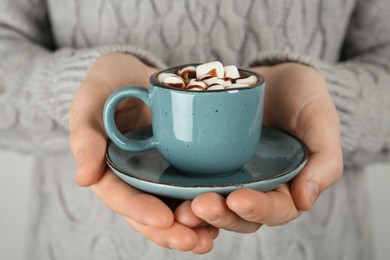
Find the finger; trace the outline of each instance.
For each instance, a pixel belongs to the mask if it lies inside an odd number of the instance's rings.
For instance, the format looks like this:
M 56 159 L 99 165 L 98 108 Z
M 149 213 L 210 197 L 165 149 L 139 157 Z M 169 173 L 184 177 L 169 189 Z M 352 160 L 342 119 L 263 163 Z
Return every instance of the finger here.
M 198 235 L 206 235 L 210 236 L 211 235 L 204 232 L 197 232 L 181 224 L 176 222 L 168 228 L 162 229 L 141 224 L 133 220 L 134 219 L 127 218 L 127 223 L 143 235 L 148 239 L 160 246 L 165 248 L 169 248 L 181 251 L 189 251 L 193 249 L 198 245 L 199 241 Z M 203 238 L 204 242 L 210 241 L 206 238 Z M 203 248 L 207 247 L 204 244 L 202 247 Z
M 204 254 L 210 252 L 213 248 L 214 244 L 213 240 L 217 237 L 219 232 L 217 228 L 210 226 L 206 227 L 201 227 L 194 229 L 198 237 L 198 243 L 196 247 L 191 250 L 193 253 L 198 254 Z
M 134 220 L 135 221 L 141 224 L 161 228 L 168 228 L 174 223 L 174 217 L 172 212 L 168 206 L 154 196 L 144 193 L 128 185 L 118 178 L 114 173 L 107 169 L 100 181 L 92 186 L 92 189 L 96 195 L 100 198 L 107 207 L 114 211 Z
M 151 124 L 151 112 L 150 108 L 141 101 L 137 99 L 133 98 L 127 98 L 119 103 L 116 113 L 115 120 L 117 128 L 121 131 L 125 131 L 146 126 Z
M 289 192 L 287 185 L 283 185 L 274 191 L 264 193 L 250 189 L 242 189 L 232 192 L 227 198 L 227 204 L 229 208 L 242 218 L 248 221 L 266 224 L 267 226 L 272 226 L 285 224 L 299 216 L 299 212 L 295 205 L 293 200 Z
M 342 176 L 342 165 L 341 156 L 339 157 L 332 154 L 328 155 L 325 153 L 318 153 L 310 156 L 307 164 L 300 174 L 299 174 L 291 181 L 290 187 L 292 196 L 298 209 L 305 211 L 309 210 L 323 191 L 334 183 Z
M 197 233 L 199 240 L 198 244 L 195 248 L 191 250 L 194 253 L 199 254 L 203 254 L 211 251 L 214 245 L 213 240 L 217 238 L 219 234 L 219 229 L 215 227 L 208 224 L 202 219 L 198 217 L 192 212 L 191 205 L 191 201 L 185 201 L 177 207 L 174 214 L 175 216 L 175 220 L 180 223 L 186 226 L 193 228 L 196 233 Z
M 339 125 L 337 119 L 337 115 L 333 117 L 326 113 L 327 109 L 316 112 L 317 121 L 307 126 L 302 125 L 297 133 L 299 138 L 306 144 L 309 150 L 309 156 L 307 164 L 301 172 L 292 180 L 290 188 L 296 205 L 298 209 L 306 211 L 310 209 L 318 197 L 322 192 L 342 177 L 343 167 L 342 151 L 340 143 L 340 134 Z M 315 111 L 315 108 L 310 109 Z
M 77 183 L 82 186 L 89 186 L 97 182 L 101 177 L 103 173 L 106 168 L 105 159 L 106 141 L 104 137 L 101 132 L 95 129 L 85 126 L 87 127 L 81 127 L 71 132 L 70 136 L 71 148 L 75 159 L 77 164 L 76 179 Z
M 98 98 L 94 93 L 92 97 L 88 95 L 88 87 L 83 85 L 77 93 L 70 110 L 70 143 L 72 152 L 77 164 L 77 183 L 82 186 L 89 186 L 98 181 L 106 167 L 104 160 L 106 145 L 106 136 L 104 131 L 100 110 L 101 112 L 104 102 L 102 97 Z M 99 100 L 103 103 L 99 104 Z
M 175 219 L 177 221 L 180 223 L 189 227 L 196 227 L 208 225 L 204 220 L 195 215 L 191 208 L 191 201 L 186 201 L 182 203 L 176 208 L 176 209 L 174 213 Z
M 212 239 L 215 240 L 219 235 L 219 228 L 215 227 L 211 225 L 206 225 L 208 226 L 203 227 L 207 229 Z
M 261 227 L 261 224 L 247 221 L 241 218 L 227 207 L 225 199 L 221 196 L 215 193 L 206 193 L 199 196 L 192 201 L 191 207 L 195 215 L 196 215 L 215 227 L 237 232 L 244 233 L 251 233 L 257 230 Z

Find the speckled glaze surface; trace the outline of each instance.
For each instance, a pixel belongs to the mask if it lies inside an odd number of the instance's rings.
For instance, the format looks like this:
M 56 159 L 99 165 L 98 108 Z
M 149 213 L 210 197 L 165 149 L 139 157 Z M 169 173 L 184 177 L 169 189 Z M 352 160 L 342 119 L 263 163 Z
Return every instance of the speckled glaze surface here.
M 289 181 L 300 172 L 307 162 L 307 152 L 304 146 L 295 138 L 285 133 L 275 129 L 267 128 L 263 128 L 261 140 L 257 147 L 255 154 L 247 164 L 240 170 L 233 174 L 225 176 L 209 177 L 192 177 L 184 174 L 165 161 L 158 151 L 154 149 L 144 152 L 127 152 L 117 147 L 114 143 L 110 142 L 107 149 L 106 158 L 107 163 L 114 173 L 127 183 L 137 188 L 153 194 L 179 199 L 192 199 L 198 195 L 205 192 L 216 192 L 222 195 L 226 195 L 231 192 L 237 189 L 246 187 L 262 191 L 269 191 L 274 189 L 280 185 Z M 125 136 L 132 139 L 145 140 L 149 138 L 152 134 L 152 128 L 148 127 L 126 133 Z
M 149 90 L 137 87 L 125 87 L 114 93 L 107 101 L 104 112 L 104 120 L 107 133 L 112 141 L 119 147 L 124 150 L 133 152 L 144 151 L 154 148 L 158 150 L 162 157 L 172 165 L 189 175 L 229 174 L 237 171 L 252 158 L 259 144 L 259 139 L 261 134 L 264 99 L 265 83 L 261 75 L 255 74 L 258 77 L 258 85 L 251 87 L 239 89 L 216 91 L 189 91 L 167 87 L 156 80 L 157 74 L 151 76 L 151 85 Z M 152 116 L 153 136 L 143 141 L 132 140 L 125 137 L 117 130 L 113 121 L 115 108 L 121 99 L 131 96 L 139 98 L 152 108 Z M 240 70 L 241 75 L 254 74 L 244 70 Z M 173 68 L 164 72 L 174 72 L 178 68 Z

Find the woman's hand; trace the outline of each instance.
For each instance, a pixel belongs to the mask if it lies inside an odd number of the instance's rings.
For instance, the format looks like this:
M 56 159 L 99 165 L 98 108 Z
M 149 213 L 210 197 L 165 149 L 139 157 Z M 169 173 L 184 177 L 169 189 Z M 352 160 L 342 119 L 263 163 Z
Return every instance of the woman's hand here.
M 308 211 L 321 193 L 341 177 L 343 167 L 340 140 L 340 123 L 335 107 L 328 92 L 326 81 L 315 69 L 303 65 L 291 63 L 287 63 L 270 67 L 257 67 L 252 69 L 264 75 L 266 82 L 266 89 L 264 119 L 264 125 L 281 129 L 295 136 L 304 142 L 309 151 L 308 163 L 300 173 L 288 184 L 283 185 L 273 191 L 265 193 L 249 189 L 241 189 L 231 193 L 225 198 L 215 193 L 208 193 L 200 195 L 190 203 L 183 203 L 176 211 L 176 219 L 184 224 L 189 223 L 194 219 L 203 220 L 216 227 L 243 233 L 255 232 L 263 223 L 269 226 L 282 225 L 298 217 L 302 211 Z
M 199 225 L 202 221 L 194 220 L 186 226 L 176 221 L 173 213 L 169 206 L 156 197 L 142 192 L 124 183 L 111 171 L 107 167 L 104 159 L 105 155 L 107 136 L 104 129 L 102 118 L 103 108 L 106 100 L 112 92 L 121 87 L 128 85 L 149 86 L 149 76 L 157 70 L 147 66 L 131 55 L 116 53 L 101 56 L 94 64 L 88 73 L 82 85 L 76 94 L 70 112 L 70 130 L 71 148 L 77 164 L 77 183 L 82 186 L 90 186 L 94 192 L 105 204 L 110 209 L 124 216 L 129 224 L 149 239 L 161 246 L 186 251 L 191 250 L 196 253 L 207 253 L 213 246 L 213 241 L 218 235 L 218 229 L 209 225 Z M 134 99 L 128 99 L 121 102 L 118 107 L 116 117 L 116 122 L 119 129 L 124 130 L 145 126 L 151 123 L 150 110 L 141 101 Z

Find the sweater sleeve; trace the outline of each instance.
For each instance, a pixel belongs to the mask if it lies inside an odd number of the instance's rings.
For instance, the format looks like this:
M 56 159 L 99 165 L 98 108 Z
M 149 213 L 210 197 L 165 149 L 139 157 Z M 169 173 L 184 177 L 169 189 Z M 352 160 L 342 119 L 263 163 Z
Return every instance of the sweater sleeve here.
M 390 0 L 378 0 L 368 1 L 362 0 L 357 3 L 346 35 L 342 59 L 336 63 L 332 63 L 295 53 L 275 52 L 261 53 L 247 64 L 248 66 L 273 65 L 284 62 L 297 62 L 317 68 L 327 79 L 329 90 L 338 111 L 341 122 L 342 140 L 343 151 L 346 165 L 362 165 L 368 162 L 389 160 L 390 136 L 390 18 Z
M 58 150 L 68 146 L 68 111 L 74 95 L 94 61 L 101 55 L 112 52 L 122 52 L 132 54 L 136 56 L 145 63 L 158 67 L 164 66 L 159 60 L 143 50 L 127 45 L 119 45 L 105 46 L 87 49 L 56 48 L 52 35 L 45 1 L 8 0 L 0 2 L 0 125 L 0 148 L 9 148 L 27 152 L 40 149 Z

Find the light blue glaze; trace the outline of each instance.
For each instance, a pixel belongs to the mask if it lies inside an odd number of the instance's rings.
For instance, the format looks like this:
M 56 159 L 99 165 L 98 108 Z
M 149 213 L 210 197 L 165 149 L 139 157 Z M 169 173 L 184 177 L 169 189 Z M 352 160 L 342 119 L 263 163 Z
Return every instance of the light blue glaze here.
M 151 85 L 149 91 L 138 87 L 126 87 L 117 91 L 108 99 L 104 111 L 104 121 L 107 133 L 112 141 L 123 150 L 135 152 L 156 148 L 164 159 L 171 165 L 190 175 L 221 174 L 233 173 L 238 170 L 253 157 L 259 143 L 259 139 L 261 134 L 264 99 L 265 83 L 262 77 L 256 74 L 260 83 L 253 87 L 226 91 L 205 91 L 201 92 L 187 91 L 167 87 L 158 82 L 155 74 L 151 78 Z M 115 109 L 120 100 L 127 97 L 137 97 L 151 107 L 152 115 L 153 137 L 140 141 L 128 139 L 118 132 L 113 119 Z M 241 70 L 241 74 L 249 74 L 249 72 Z
M 169 165 L 156 150 L 150 150 L 146 152 L 127 152 L 120 149 L 111 142 L 108 146 L 106 157 L 107 163 L 114 173 L 127 183 L 141 190 L 158 195 L 180 199 L 192 199 L 205 192 L 216 192 L 222 195 L 226 195 L 235 190 L 242 188 L 250 188 L 264 192 L 272 190 L 276 188 L 280 185 L 289 181 L 301 171 L 307 162 L 307 151 L 304 146 L 295 138 L 283 132 L 269 128 L 264 128 L 262 132 L 262 136 L 255 154 L 249 162 L 239 171 L 231 175 L 220 177 L 193 177 L 184 175 L 181 171 L 177 170 Z M 151 127 L 135 130 L 125 135 L 133 139 L 144 139 L 150 137 L 152 133 Z
M 154 148 L 155 144 L 154 139 L 151 137 L 145 140 L 132 140 L 122 135 L 117 128 L 114 120 L 115 118 L 115 112 L 116 108 L 120 101 L 126 98 L 131 97 L 135 97 L 143 101 L 146 105 L 150 106 L 148 95 L 148 89 L 141 87 L 133 86 L 123 88 L 113 93 L 108 99 L 105 104 L 104 109 L 103 120 L 106 132 L 111 140 L 119 147 L 124 150 L 129 151 L 143 151 L 148 150 Z

